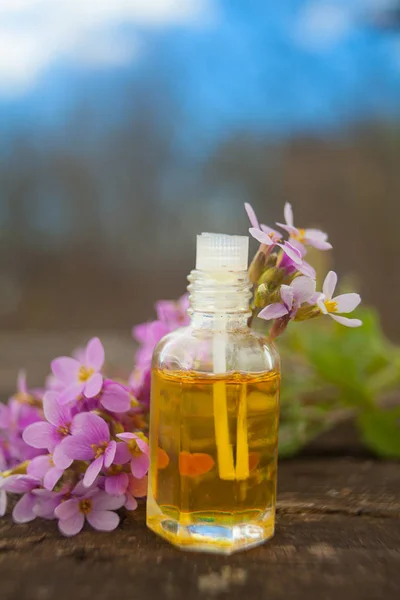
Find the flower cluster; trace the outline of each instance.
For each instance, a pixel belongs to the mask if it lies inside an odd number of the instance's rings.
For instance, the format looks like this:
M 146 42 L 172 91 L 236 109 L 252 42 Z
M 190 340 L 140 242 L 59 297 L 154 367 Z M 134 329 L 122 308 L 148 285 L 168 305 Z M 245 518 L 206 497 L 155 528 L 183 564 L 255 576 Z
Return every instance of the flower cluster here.
M 123 507 L 133 511 L 137 506 L 137 499 L 146 495 L 149 460 L 148 439 L 138 425 L 138 416 L 144 410 L 129 386 L 105 377 L 103 373 L 104 350 L 99 338 L 92 338 L 84 350 L 77 353 L 75 358 L 61 357 L 54 360 L 51 365 L 52 374 L 47 380 L 46 389 L 29 391 L 23 377 L 19 378 L 18 393 L 10 399 L 7 405 L 0 405 L 0 455 L 2 474 L 0 481 L 0 516 L 6 512 L 7 493 L 20 494 L 20 498 L 13 508 L 13 520 L 18 523 L 28 522 L 36 518 L 57 519 L 60 531 L 67 536 L 73 536 L 81 530 L 86 519 L 96 530 L 111 531 L 119 524 L 119 515 L 114 511 Z
M 103 346 L 98 338 L 91 339 L 85 348 L 76 351 L 72 357 L 59 357 L 51 363 L 51 375 L 47 378 L 45 388 L 28 390 L 24 373 L 19 374 L 16 394 L 5 404 L 0 404 L 0 516 L 5 515 L 8 493 L 21 495 L 13 510 L 13 520 L 18 523 L 28 522 L 36 518 L 57 519 L 60 531 L 68 537 L 80 532 L 86 520 L 96 530 L 111 531 L 119 525 L 118 509 L 135 510 L 138 504 L 137 499 L 146 496 L 149 453 L 146 418 L 150 402 L 150 375 L 152 355 L 157 342 L 167 334 L 182 326 L 188 325 L 188 296 L 184 295 L 177 301 L 159 301 L 156 305 L 157 320 L 133 327 L 133 337 L 139 344 L 133 371 L 126 384 L 106 377 L 104 367 L 105 358 Z M 334 295 L 337 279 L 336 273 L 330 271 L 324 281 L 321 292 L 316 292 L 316 272 L 305 259 L 308 245 L 320 250 L 329 250 L 331 246 L 324 232 L 314 229 L 303 229 L 295 227 L 291 205 L 287 203 L 284 210 L 285 222 L 276 224 L 290 236 L 286 241 L 276 229 L 260 224 L 252 207 L 246 203 L 246 210 L 251 223 L 250 234 L 261 244 L 249 268 L 249 277 L 254 285 L 253 316 L 273 323 L 270 332 L 272 339 L 281 334 L 292 320 L 303 320 L 328 315 L 341 324 L 351 327 L 361 326 L 361 320 L 342 316 L 353 311 L 361 301 L 357 293 Z
M 130 377 L 129 382 L 131 389 L 142 405 L 149 407 L 150 399 L 150 376 L 152 356 L 154 349 L 157 344 L 164 336 L 180 327 L 185 326 L 189 324 L 189 318 L 188 313 L 189 303 L 188 294 L 185 294 L 176 301 L 172 301 L 162 300 L 157 302 L 155 306 L 157 316 L 157 320 L 141 324 L 134 327 L 132 331 L 133 337 L 140 345 L 135 358 L 135 367 Z
M 307 246 L 311 246 L 319 250 L 328 250 L 332 248 L 326 233 L 316 229 L 304 229 L 295 227 L 291 204 L 287 203 L 284 210 L 285 222 L 276 225 L 289 234 L 289 240 L 283 240 L 282 234 L 268 226 L 260 224 L 253 209 L 249 204 L 244 204 L 251 224 L 249 232 L 260 244 L 259 250 L 253 260 L 249 270 L 250 278 L 255 287 L 253 314 L 264 320 L 274 321 L 269 334 L 274 338 L 281 334 L 291 320 L 305 320 L 327 314 L 336 321 L 349 327 L 359 327 L 362 323 L 359 319 L 344 317 L 341 313 L 350 313 L 358 306 L 361 300 L 359 294 L 349 293 L 332 297 L 337 283 L 337 275 L 333 270 L 328 273 L 323 284 L 322 292 L 316 292 L 316 274 L 314 269 L 304 258 L 307 252 Z

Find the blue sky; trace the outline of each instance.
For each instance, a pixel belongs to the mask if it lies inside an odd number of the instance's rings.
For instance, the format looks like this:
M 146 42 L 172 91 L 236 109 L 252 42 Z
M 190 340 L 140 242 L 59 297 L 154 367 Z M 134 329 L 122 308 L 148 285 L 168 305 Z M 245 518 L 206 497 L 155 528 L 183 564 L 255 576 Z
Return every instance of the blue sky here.
M 359 119 L 400 116 L 400 32 L 385 30 L 371 26 L 373 15 L 390 8 L 395 0 L 145 0 L 3 0 L 0 4 L 0 128 L 7 137 L 22 128 L 61 128 L 67 116 L 83 103 L 93 109 L 104 126 L 123 116 L 126 88 L 146 74 L 163 82 L 173 94 L 179 106 L 180 122 L 178 137 L 187 147 L 193 140 L 206 146 L 233 132 L 246 130 L 280 136 L 300 131 L 323 130 Z M 134 110 L 134 94 L 128 107 Z

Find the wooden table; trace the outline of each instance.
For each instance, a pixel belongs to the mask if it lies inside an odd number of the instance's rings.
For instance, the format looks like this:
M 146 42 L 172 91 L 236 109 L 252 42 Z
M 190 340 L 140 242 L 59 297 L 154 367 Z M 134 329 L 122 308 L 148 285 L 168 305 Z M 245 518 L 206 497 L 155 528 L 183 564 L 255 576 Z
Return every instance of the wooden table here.
M 400 596 L 400 467 L 398 463 L 374 460 L 363 452 L 344 429 L 317 442 L 298 458 L 280 463 L 277 531 L 274 539 L 261 547 L 228 557 L 180 552 L 146 530 L 144 507 L 124 519 L 116 533 L 104 534 L 88 530 L 72 539 L 61 538 L 55 523 L 39 520 L 27 525 L 13 525 L 9 516 L 0 521 L 0 600 L 112 600 L 187 600 L 202 600 L 220 598 L 259 600 L 318 598 L 322 600 L 398 600 Z M 78 334 L 67 339 L 34 335 L 29 337 L 0 336 L 0 389 L 3 394 L 10 391 L 17 364 L 30 366 L 34 377 L 46 372 L 46 362 L 55 354 L 69 351 Z M 129 340 L 105 335 L 106 347 L 118 361 L 129 363 L 132 351 Z

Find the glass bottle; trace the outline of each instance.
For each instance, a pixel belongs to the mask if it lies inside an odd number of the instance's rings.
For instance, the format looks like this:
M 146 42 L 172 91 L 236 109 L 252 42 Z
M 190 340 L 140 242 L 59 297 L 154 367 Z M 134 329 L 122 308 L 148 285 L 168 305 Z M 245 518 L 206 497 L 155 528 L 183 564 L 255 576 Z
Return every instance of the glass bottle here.
M 196 269 L 189 276 L 191 324 L 164 337 L 156 347 L 153 358 L 150 427 L 150 466 L 147 506 L 147 524 L 150 529 L 180 548 L 227 554 L 262 543 L 273 535 L 275 518 L 280 375 L 279 358 L 275 347 L 257 332 L 249 328 L 251 288 L 247 274 L 248 251 L 248 237 L 217 234 L 203 234 L 197 237 Z

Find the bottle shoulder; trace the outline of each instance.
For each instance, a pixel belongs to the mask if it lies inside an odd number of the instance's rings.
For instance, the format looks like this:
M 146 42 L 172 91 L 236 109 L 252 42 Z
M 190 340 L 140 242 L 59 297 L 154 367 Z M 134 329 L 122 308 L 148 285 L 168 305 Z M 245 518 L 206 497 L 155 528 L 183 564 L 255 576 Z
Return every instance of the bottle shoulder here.
M 153 357 L 153 367 L 162 369 L 175 370 L 173 369 L 192 370 L 207 373 L 215 372 L 217 361 L 219 372 L 221 371 L 221 359 L 226 371 L 246 371 L 253 372 L 280 371 L 280 365 L 279 355 L 274 343 L 269 340 L 259 332 L 249 328 L 237 330 L 222 331 L 206 329 L 199 329 L 187 326 L 166 335 L 156 346 Z

